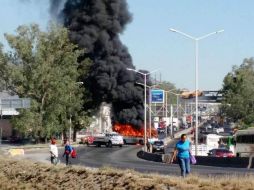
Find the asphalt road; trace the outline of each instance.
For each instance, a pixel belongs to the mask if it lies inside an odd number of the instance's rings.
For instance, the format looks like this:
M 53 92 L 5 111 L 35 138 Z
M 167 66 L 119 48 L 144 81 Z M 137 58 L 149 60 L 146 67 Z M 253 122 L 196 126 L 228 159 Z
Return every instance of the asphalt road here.
M 110 148 L 102 147 L 90 147 L 82 146 L 77 148 L 78 158 L 74 159 L 71 159 L 71 164 L 79 165 L 83 165 L 91 167 L 96 167 L 109 166 L 117 168 L 126 169 L 132 169 L 144 173 L 154 173 L 176 175 L 180 175 L 180 170 L 178 165 L 174 164 L 167 164 L 148 161 L 140 159 L 136 156 L 137 152 L 141 149 L 141 146 L 125 146 L 121 148 L 117 147 Z M 204 166 L 192 165 L 192 172 L 201 175 L 208 175 L 206 176 L 213 175 L 211 176 L 218 175 L 237 175 L 254 174 L 254 170 L 241 169 L 237 168 L 224 168 L 216 167 Z M 64 163 L 63 157 L 61 162 Z

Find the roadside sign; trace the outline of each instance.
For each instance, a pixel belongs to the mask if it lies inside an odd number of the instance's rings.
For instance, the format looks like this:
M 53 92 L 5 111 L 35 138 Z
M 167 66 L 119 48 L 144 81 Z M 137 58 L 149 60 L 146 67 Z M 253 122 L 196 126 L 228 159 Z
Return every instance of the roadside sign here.
M 164 103 L 164 90 L 160 90 L 156 89 L 157 90 L 151 90 L 151 102 L 154 103 Z

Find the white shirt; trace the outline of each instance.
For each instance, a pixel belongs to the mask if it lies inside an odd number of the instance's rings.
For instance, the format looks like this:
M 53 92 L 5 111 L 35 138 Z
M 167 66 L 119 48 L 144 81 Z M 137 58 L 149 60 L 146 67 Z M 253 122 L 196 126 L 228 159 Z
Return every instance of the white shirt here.
M 58 157 L 58 149 L 56 145 L 52 144 L 50 144 L 50 152 L 54 154 L 54 156 Z

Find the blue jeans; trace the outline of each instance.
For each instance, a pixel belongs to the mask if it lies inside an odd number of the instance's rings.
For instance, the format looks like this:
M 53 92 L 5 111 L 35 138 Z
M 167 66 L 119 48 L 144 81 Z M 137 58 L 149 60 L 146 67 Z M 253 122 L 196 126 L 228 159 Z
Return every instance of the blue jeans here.
M 181 169 L 181 176 L 185 177 L 186 175 L 190 173 L 190 158 L 179 158 L 178 156 L 178 162 Z

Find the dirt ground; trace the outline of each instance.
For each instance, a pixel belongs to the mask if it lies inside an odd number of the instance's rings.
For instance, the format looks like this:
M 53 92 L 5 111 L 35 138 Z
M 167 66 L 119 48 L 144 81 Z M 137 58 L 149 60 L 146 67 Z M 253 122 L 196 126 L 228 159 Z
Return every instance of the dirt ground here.
M 92 169 L 76 166 L 67 167 L 63 165 L 53 166 L 47 164 L 34 162 L 23 160 L 15 160 L 8 157 L 0 157 L 0 189 L 40 189 L 38 190 L 47 189 L 53 190 L 60 189 L 68 189 L 111 190 L 111 189 L 122 190 L 126 189 L 129 190 L 150 190 L 154 189 L 163 190 L 177 190 L 175 189 L 184 190 L 195 190 L 199 189 L 204 190 L 254 190 L 254 176 L 230 177 L 217 177 L 205 178 L 201 176 L 190 176 L 184 179 L 178 177 L 164 176 L 153 174 L 146 175 L 135 172 L 131 170 L 119 170 L 110 168 Z

